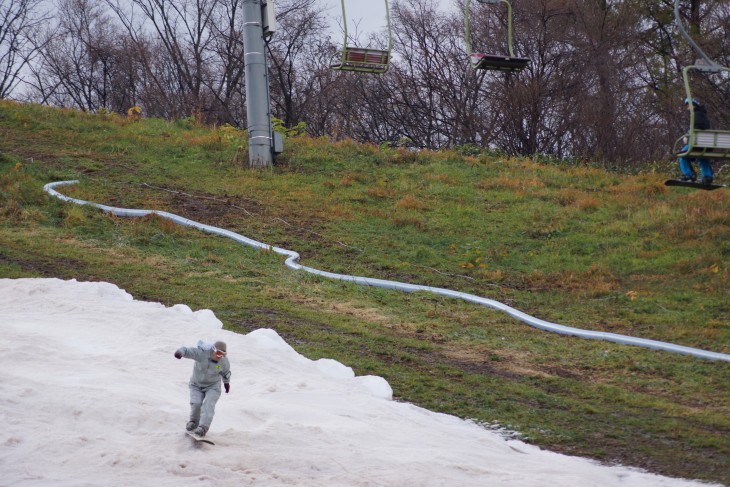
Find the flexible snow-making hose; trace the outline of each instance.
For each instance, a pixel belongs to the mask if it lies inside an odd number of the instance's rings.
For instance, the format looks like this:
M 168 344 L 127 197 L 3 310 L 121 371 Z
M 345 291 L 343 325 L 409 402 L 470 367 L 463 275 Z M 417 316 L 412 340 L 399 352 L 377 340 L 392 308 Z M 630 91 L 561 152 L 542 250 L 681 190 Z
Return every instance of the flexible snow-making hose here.
M 187 227 L 195 228 L 207 233 L 229 238 L 237 242 L 251 247 L 274 252 L 286 256 L 285 265 L 290 269 L 306 272 L 328 278 L 362 285 L 409 292 L 426 292 L 469 302 L 501 311 L 526 324 L 539 329 L 555 333 L 589 339 L 601 340 L 624 345 L 630 345 L 684 355 L 689 355 L 703 359 L 730 362 L 730 355 L 648 339 L 639 338 L 618 334 L 588 330 L 557 324 L 534 317 L 500 302 L 479 296 L 447 289 L 372 278 L 340 274 L 320 270 L 298 264 L 300 257 L 297 252 L 269 245 L 246 237 L 231 231 L 200 223 L 168 212 L 156 210 L 118 208 L 73 198 L 61 194 L 55 190 L 56 187 L 77 184 L 79 180 L 69 180 L 46 184 L 43 189 L 51 195 L 64 201 L 80 205 L 89 205 L 116 216 L 123 217 L 141 217 L 154 215 Z

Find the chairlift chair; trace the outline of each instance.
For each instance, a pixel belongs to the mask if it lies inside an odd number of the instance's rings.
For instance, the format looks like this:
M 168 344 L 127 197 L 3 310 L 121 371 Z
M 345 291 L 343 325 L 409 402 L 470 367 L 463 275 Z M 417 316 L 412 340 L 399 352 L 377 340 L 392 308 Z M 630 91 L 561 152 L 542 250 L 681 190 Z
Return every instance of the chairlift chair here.
M 471 0 L 466 0 L 465 9 L 465 34 L 466 48 L 469 55 L 471 65 L 474 69 L 497 70 L 508 72 L 515 72 L 520 71 L 526 67 L 530 62 L 530 58 L 521 58 L 514 55 L 512 43 L 512 7 L 508 0 L 476 0 L 480 3 L 485 4 L 495 4 L 504 3 L 507 5 L 508 37 L 508 55 L 488 54 L 472 51 L 470 39 L 470 8 Z
M 679 0 L 675 0 L 674 10 L 675 18 L 681 33 L 694 49 L 701 57 L 695 61 L 695 64 L 683 68 L 683 77 L 686 96 L 689 106 L 690 116 L 689 133 L 679 138 L 675 143 L 673 152 L 680 157 L 699 158 L 710 158 L 723 159 L 730 158 L 730 131 L 724 130 L 702 130 L 694 128 L 695 115 L 694 111 L 693 96 L 690 83 L 690 71 L 697 71 L 709 73 L 730 73 L 730 69 L 711 60 L 689 35 L 683 26 L 679 12 Z
M 344 45 L 339 60 L 329 66 L 332 70 L 362 72 L 380 74 L 387 72 L 390 67 L 392 38 L 391 37 L 391 29 L 388 0 L 385 0 L 385 6 L 387 33 L 388 42 L 386 50 L 371 48 L 362 48 L 348 45 L 347 23 L 347 17 L 345 5 L 345 0 L 341 0 L 344 29 Z

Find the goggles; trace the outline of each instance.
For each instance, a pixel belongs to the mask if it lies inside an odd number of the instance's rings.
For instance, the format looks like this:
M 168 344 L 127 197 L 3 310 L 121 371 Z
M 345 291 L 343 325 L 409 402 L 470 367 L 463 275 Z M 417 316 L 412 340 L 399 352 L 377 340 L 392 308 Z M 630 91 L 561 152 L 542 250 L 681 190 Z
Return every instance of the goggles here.
M 220 350 L 215 348 L 212 350 L 215 352 L 213 353 L 222 357 L 226 356 L 226 351 Z

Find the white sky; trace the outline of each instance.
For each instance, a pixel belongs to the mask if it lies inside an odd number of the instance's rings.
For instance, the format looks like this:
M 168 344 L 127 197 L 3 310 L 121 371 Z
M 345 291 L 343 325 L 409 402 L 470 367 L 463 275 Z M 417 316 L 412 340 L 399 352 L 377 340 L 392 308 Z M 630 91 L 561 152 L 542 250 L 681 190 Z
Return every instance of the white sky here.
M 353 22 L 360 22 L 360 31 L 366 31 L 370 29 L 377 30 L 385 27 L 386 23 L 385 16 L 385 0 L 345 0 L 345 6 L 347 15 L 350 20 L 348 24 L 348 30 L 353 30 Z M 342 4 L 340 0 L 320 0 L 321 4 L 326 6 L 328 16 L 331 20 L 331 28 L 339 32 L 338 29 L 337 19 L 342 18 Z M 446 11 L 453 8 L 453 0 L 433 0 L 442 10 Z M 391 15 L 394 1 L 390 0 Z
M 225 330 L 211 311 L 137 301 L 112 284 L 40 279 L 0 279 L 0 468 L 2 485 L 17 487 L 153 486 L 158 487 L 237 487 L 241 486 L 382 487 L 708 487 L 698 482 L 661 477 L 622 467 L 606 467 L 587 460 L 551 453 L 489 431 L 473 423 L 390 399 L 393 391 L 382 377 L 356 376 L 352 369 L 331 359 L 312 361 L 297 353 L 272 330 L 264 328 L 242 336 Z M 174 359 L 173 352 L 181 345 L 193 346 L 200 340 L 226 340 L 232 369 L 231 393 L 222 395 L 208 436 L 217 446 L 196 444 L 183 433 L 188 413 L 188 382 L 193 361 Z

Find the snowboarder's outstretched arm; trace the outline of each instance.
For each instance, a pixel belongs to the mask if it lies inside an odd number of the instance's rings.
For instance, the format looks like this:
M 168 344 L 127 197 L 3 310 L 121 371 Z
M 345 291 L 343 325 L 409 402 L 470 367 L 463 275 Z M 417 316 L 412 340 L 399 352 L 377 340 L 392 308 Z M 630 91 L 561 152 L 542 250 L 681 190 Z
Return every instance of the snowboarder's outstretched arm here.
M 203 352 L 199 347 L 180 347 L 174 354 L 175 358 L 180 359 L 184 357 L 189 359 L 198 360 Z

